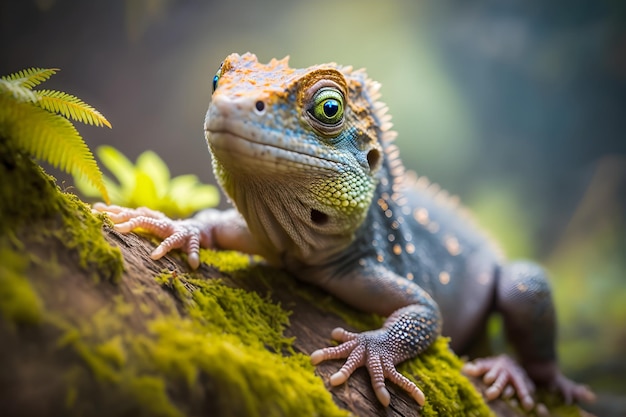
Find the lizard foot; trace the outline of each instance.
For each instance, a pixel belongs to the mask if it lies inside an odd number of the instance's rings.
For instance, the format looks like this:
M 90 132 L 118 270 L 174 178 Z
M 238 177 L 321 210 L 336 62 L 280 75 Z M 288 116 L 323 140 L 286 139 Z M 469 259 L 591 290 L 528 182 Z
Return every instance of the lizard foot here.
M 550 388 L 554 389 L 562 394 L 567 404 L 571 404 L 573 402 L 583 402 L 590 403 L 595 401 L 596 397 L 589 387 L 574 382 L 560 373 L 559 372 L 550 385 Z
M 535 391 L 535 385 L 529 378 L 525 370 L 507 355 L 501 355 L 496 357 L 482 358 L 465 364 L 462 371 L 467 375 L 475 377 L 482 377 L 483 381 L 488 385 L 485 395 L 486 399 L 490 401 L 502 396 L 509 399 L 513 394 L 517 394 L 523 408 L 527 411 L 532 410 L 535 406 L 535 402 L 532 396 Z
M 311 355 L 311 362 L 315 365 L 327 360 L 348 358 L 345 363 L 330 379 L 331 386 L 336 386 L 344 383 L 357 368 L 364 365 L 370 374 L 373 388 L 378 399 L 384 406 L 388 406 L 390 402 L 390 394 L 385 385 L 385 379 L 388 379 L 408 392 L 421 407 L 425 401 L 424 393 L 412 382 L 396 370 L 395 364 L 405 359 L 402 354 L 394 349 L 394 344 L 385 329 L 365 332 L 360 334 L 349 332 L 341 328 L 337 328 L 332 331 L 331 337 L 343 343 L 337 346 L 316 350 Z
M 192 219 L 178 220 L 172 220 L 160 212 L 143 207 L 134 209 L 113 205 L 106 205 L 102 203 L 93 204 L 93 210 L 97 212 L 106 213 L 112 221 L 116 230 L 122 233 L 128 233 L 136 229 L 140 228 L 164 240 L 160 244 L 151 254 L 151 258 L 155 260 L 159 259 L 173 249 L 181 249 L 188 255 L 187 260 L 192 269 L 197 269 L 200 263 L 199 256 L 200 243 L 204 246 L 210 246 L 211 235 L 206 230 L 206 226 L 197 220 Z
M 529 376 L 543 385 L 544 385 L 550 390 L 555 391 L 561 394 L 566 404 L 570 404 L 574 402 L 584 402 L 589 403 L 595 401 L 596 397 L 589 387 L 577 383 L 564 376 L 560 371 L 555 361 L 539 362 L 531 364 L 526 367 Z

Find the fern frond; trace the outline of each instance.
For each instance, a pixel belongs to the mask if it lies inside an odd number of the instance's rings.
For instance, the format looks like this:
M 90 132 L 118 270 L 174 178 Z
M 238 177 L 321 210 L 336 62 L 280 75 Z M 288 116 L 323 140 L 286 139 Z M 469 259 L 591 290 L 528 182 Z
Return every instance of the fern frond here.
M 76 129 L 69 120 L 27 103 L 18 101 L 7 96 L 0 95 L 0 136 L 4 138 L 10 138 L 15 144 L 34 157 L 45 161 L 66 172 L 85 176 L 101 193 L 105 201 L 109 200 L 108 194 L 104 185 L 102 173 L 99 169 L 91 152 Z
M 12 95 L 16 100 L 26 102 L 30 102 L 35 103 L 38 99 L 33 91 L 23 86 L 17 81 L 0 78 L 0 94 Z
M 35 90 L 35 94 L 40 98 L 35 104 L 51 112 L 59 113 L 68 118 L 88 124 L 98 126 L 106 126 L 111 128 L 111 124 L 102 114 L 92 107 L 73 95 L 58 91 L 48 90 Z
M 18 71 L 18 72 L 10 74 L 6 76 L 2 76 L 1 78 L 8 81 L 16 81 L 20 85 L 29 89 L 31 89 L 45 81 L 55 74 L 59 69 L 54 68 L 48 69 L 40 68 L 34 67 L 36 68 L 30 68 Z

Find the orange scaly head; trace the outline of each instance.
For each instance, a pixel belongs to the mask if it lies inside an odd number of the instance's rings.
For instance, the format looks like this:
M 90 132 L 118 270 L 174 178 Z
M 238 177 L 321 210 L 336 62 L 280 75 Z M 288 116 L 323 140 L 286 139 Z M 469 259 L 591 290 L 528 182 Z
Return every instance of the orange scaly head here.
M 382 163 L 383 143 L 391 134 L 385 106 L 377 101 L 379 85 L 368 79 L 364 71 L 331 63 L 300 69 L 289 68 L 287 58 L 260 64 L 254 55 L 248 53 L 243 55 L 231 54 L 224 60 L 213 81 L 214 92 L 205 122 L 206 138 L 213 156 L 214 171 L 222 186 L 245 218 L 254 236 L 260 237 L 262 245 L 271 248 L 274 255 L 282 257 L 286 251 L 297 258 L 307 258 L 319 254 L 325 257 L 344 248 L 364 219 L 371 202 Z

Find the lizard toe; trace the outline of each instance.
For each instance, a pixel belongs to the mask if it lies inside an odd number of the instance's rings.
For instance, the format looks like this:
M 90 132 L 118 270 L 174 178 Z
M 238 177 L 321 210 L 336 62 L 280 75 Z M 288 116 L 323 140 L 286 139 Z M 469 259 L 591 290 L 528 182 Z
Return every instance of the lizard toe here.
M 425 396 L 421 390 L 411 381 L 403 375 L 398 372 L 393 364 L 385 361 L 384 365 L 386 378 L 408 392 L 419 405 L 423 406 L 425 402 Z
M 509 398 L 512 396 L 511 388 L 520 401 L 523 408 L 528 411 L 535 407 L 535 402 L 533 398 L 533 394 L 535 390 L 535 385 L 528 377 L 525 371 L 516 362 L 506 355 L 494 357 L 477 359 L 471 363 L 466 364 L 463 368 L 463 372 L 467 375 L 477 377 L 481 377 L 488 386 L 485 392 L 486 399 L 490 401 L 500 397 Z
M 569 379 L 559 372 L 555 377 L 553 383 L 551 384 L 551 388 L 561 393 L 566 404 L 571 404 L 574 402 L 583 402 L 590 403 L 595 401 L 596 397 L 589 387 L 576 383 Z
M 340 327 L 336 327 L 331 333 L 331 337 L 335 340 L 339 341 L 340 342 L 346 342 L 357 338 L 358 334 L 350 332 Z
M 350 353 L 346 361 L 342 367 L 336 373 L 331 376 L 330 381 L 331 385 L 334 386 L 340 385 L 346 381 L 358 367 L 362 366 L 365 362 L 365 349 L 362 345 L 357 345 Z
M 320 349 L 313 352 L 310 357 L 312 365 L 316 365 L 327 360 L 347 358 L 357 345 L 357 341 L 353 340 L 342 344 L 337 346 Z
M 197 269 L 200 264 L 199 252 L 202 235 L 202 223 L 194 219 L 172 220 L 160 212 L 143 207 L 134 209 L 113 205 L 106 205 L 102 203 L 96 203 L 93 207 L 94 212 L 107 214 L 113 223 L 115 230 L 121 233 L 129 233 L 136 229 L 141 229 L 164 240 L 154 250 L 150 256 L 153 260 L 158 260 L 174 249 L 180 249 L 188 255 L 187 262 L 193 270 Z M 210 235 L 205 233 L 204 238 L 206 246 L 212 246 Z

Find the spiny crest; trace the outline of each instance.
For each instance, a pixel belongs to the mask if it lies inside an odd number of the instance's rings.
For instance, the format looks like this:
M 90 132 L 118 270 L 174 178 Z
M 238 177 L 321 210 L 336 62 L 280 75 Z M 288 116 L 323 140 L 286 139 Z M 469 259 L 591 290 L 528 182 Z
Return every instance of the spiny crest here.
M 431 182 L 426 176 L 418 176 L 414 171 L 410 170 L 404 174 L 404 186 L 407 188 L 413 188 L 421 193 L 426 193 L 431 196 L 441 206 L 453 210 L 461 216 L 471 226 L 479 233 L 483 235 L 488 242 L 499 257 L 504 258 L 505 254 L 502 248 L 495 238 L 487 231 L 481 228 L 472 212 L 466 207 L 461 204 L 459 196 L 450 194 L 447 190 L 441 188 L 439 184 Z
M 406 186 L 414 188 L 421 193 L 426 193 L 433 197 L 439 204 L 446 206 L 452 209 L 457 209 L 461 210 L 462 214 L 470 215 L 468 210 L 460 206 L 460 198 L 455 195 L 450 195 L 449 192 L 441 188 L 439 184 L 431 182 L 426 176 L 419 176 L 412 170 L 406 172 L 405 181 Z
M 372 110 L 375 116 L 380 121 L 380 129 L 383 133 L 381 140 L 383 142 L 383 146 L 391 144 L 397 136 L 396 132 L 391 130 L 393 126 L 391 115 L 388 113 L 389 109 L 385 102 L 380 101 L 381 95 L 380 91 L 381 87 L 380 83 L 369 78 L 366 78 L 365 87 L 372 102 Z M 365 71 L 364 69 L 359 71 Z
M 241 55 L 234 53 L 226 57 L 222 63 L 216 77 L 217 77 L 216 86 L 220 86 L 214 91 L 214 95 L 225 94 L 236 97 L 253 96 L 258 96 L 260 92 L 279 96 L 284 94 L 286 85 L 292 80 L 293 76 L 297 71 L 289 67 L 288 63 L 289 59 L 288 56 L 280 60 L 273 59 L 267 64 L 260 63 L 254 54 L 248 53 Z
M 399 155 L 399 148 L 393 143 L 397 136 L 397 132 L 393 130 L 392 116 L 388 113 L 389 109 L 385 102 L 380 101 L 381 95 L 380 90 L 382 85 L 378 82 L 373 80 L 367 76 L 364 69 L 359 69 L 353 73 L 360 73 L 365 78 L 364 87 L 370 103 L 370 111 L 378 122 L 381 135 L 379 139 L 385 155 L 389 168 L 389 174 L 397 184 L 404 174 L 405 169 Z
M 354 70 L 352 66 L 344 66 L 346 67 L 337 66 L 346 77 L 359 79 L 362 84 L 368 98 L 368 103 L 370 107 L 370 111 L 378 121 L 380 123 L 379 128 L 383 134 L 380 142 L 387 143 L 391 143 L 397 136 L 396 132 L 392 131 L 393 124 L 391 122 L 391 116 L 388 112 L 388 107 L 384 102 L 380 101 L 381 95 L 380 91 L 381 87 L 380 83 L 369 78 L 364 67 Z M 334 63 L 327 64 L 325 65 L 334 66 L 338 65 Z

